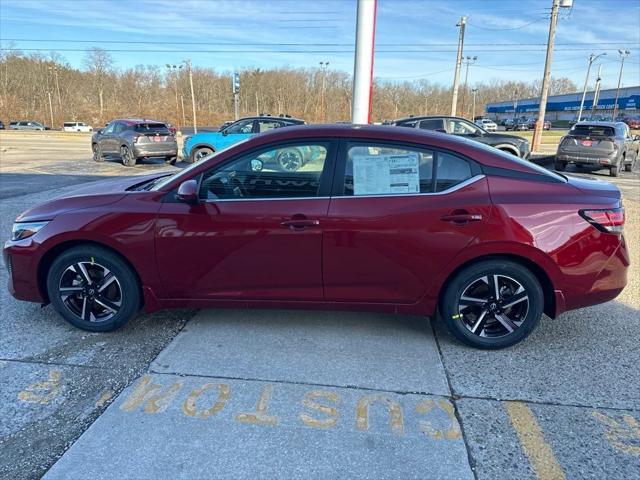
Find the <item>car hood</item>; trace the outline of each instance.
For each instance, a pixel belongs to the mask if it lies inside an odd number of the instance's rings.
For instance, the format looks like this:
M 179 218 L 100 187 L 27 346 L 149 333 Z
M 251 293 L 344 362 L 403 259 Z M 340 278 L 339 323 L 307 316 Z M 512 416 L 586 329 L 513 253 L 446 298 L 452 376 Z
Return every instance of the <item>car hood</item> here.
M 568 174 L 563 174 L 567 179 L 569 184 L 580 191 L 589 195 L 620 199 L 621 197 L 621 193 L 618 187 L 611 183 L 597 179 L 588 177 L 576 176 Z
M 96 182 L 83 186 L 52 200 L 40 204 L 24 212 L 17 217 L 16 221 L 40 221 L 51 220 L 59 214 L 72 211 L 97 207 L 115 203 L 123 197 L 128 189 L 149 180 L 165 175 L 167 173 L 143 176 L 127 177 Z

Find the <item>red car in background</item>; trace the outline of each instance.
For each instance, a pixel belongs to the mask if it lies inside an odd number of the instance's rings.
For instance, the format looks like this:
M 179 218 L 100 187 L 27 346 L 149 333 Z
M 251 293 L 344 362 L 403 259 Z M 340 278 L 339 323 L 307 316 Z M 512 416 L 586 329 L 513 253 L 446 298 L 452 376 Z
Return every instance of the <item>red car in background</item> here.
M 17 299 L 52 304 L 60 314 L 75 326 L 95 332 L 117 329 L 135 316 L 143 304 L 147 311 L 178 307 L 224 307 L 354 309 L 433 316 L 438 311 L 452 333 L 463 342 L 479 348 L 501 348 L 517 343 L 530 333 L 544 312 L 553 318 L 565 311 L 612 300 L 624 289 L 629 258 L 623 234 L 624 217 L 619 189 L 609 183 L 560 175 L 480 143 L 436 132 L 390 127 L 333 125 L 292 127 L 260 134 L 174 174 L 112 180 L 39 205 L 19 216 L 4 250 L 11 292 Z M 282 170 L 272 158 L 307 151 L 309 161 L 296 171 Z

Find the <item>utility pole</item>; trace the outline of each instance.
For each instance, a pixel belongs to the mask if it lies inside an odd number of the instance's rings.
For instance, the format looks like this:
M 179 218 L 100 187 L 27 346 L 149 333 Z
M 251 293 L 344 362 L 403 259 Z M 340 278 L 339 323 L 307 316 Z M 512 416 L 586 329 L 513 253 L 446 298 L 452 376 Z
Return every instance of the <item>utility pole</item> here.
M 232 78 L 232 89 L 234 108 L 234 116 L 235 120 L 239 120 L 239 101 L 240 81 L 240 77 L 239 73 L 233 73 Z
M 513 103 L 514 109 L 513 118 L 514 124 L 515 125 L 516 120 L 517 116 L 517 112 L 518 96 L 518 90 L 515 90 L 514 93 L 514 98 Z M 514 130 L 515 130 L 515 126 L 514 126 Z
M 183 61 L 183 64 L 187 66 L 188 70 L 190 86 L 192 105 L 193 123 L 194 133 L 197 133 L 196 105 L 193 83 L 193 79 L 192 64 L 190 59 Z
M 597 106 L 599 99 L 601 84 L 601 77 L 602 65 L 601 63 L 598 67 L 598 71 L 594 90 L 594 98 L 592 104 L 592 116 L 596 114 Z
M 533 140 L 531 146 L 531 151 L 535 151 L 540 145 L 546 110 L 546 105 L 548 97 L 548 93 L 550 80 L 551 66 L 553 54 L 555 34 L 558 17 L 558 11 L 560 4 L 560 0 L 552 0 L 552 6 L 545 65 L 540 102 L 539 115 L 534 127 Z M 571 7 L 572 2 L 563 0 L 562 6 L 565 8 Z
M 371 107 L 373 83 L 373 73 L 377 0 L 358 0 L 357 7 L 356 42 L 354 67 L 352 118 L 352 124 L 366 124 L 371 122 Z
M 460 70 L 462 61 L 462 57 L 464 42 L 464 37 L 466 21 L 467 17 L 462 15 L 460 22 L 456 26 L 460 27 L 457 55 L 452 94 L 451 116 L 456 116 L 457 107 L 457 103 L 459 84 Z
M 606 52 L 598 55 L 591 53 L 589 57 L 588 68 L 584 83 L 583 92 L 580 105 L 579 112 L 577 118 L 577 122 L 581 121 L 585 100 L 588 84 L 588 79 L 589 81 L 591 67 L 594 61 L 598 58 L 602 56 L 607 54 Z
M 473 88 L 472 91 L 473 98 L 472 101 L 472 115 L 471 120 L 474 120 L 475 116 L 476 102 L 476 93 L 478 92 L 478 88 Z
M 51 128 L 54 128 L 54 124 L 53 111 L 52 105 L 51 92 L 49 91 L 47 92 L 48 96 L 48 100 L 50 112 L 51 126 Z
M 58 73 L 58 69 L 56 65 L 54 65 L 47 68 L 53 73 L 55 82 L 58 104 L 58 109 L 62 117 L 61 121 L 64 122 L 64 116 L 62 108 L 61 95 L 60 91 Z
M 186 120 L 184 104 L 184 97 L 181 93 L 180 95 L 181 106 L 182 118 L 182 125 L 185 126 L 186 124 Z
M 466 59 L 462 62 L 466 64 L 466 69 L 464 85 L 463 90 L 462 99 L 461 112 L 464 117 L 466 112 L 465 108 L 466 94 L 468 86 L 468 82 L 469 66 L 477 60 L 478 56 L 466 56 Z
M 320 61 L 319 63 L 322 74 L 321 87 L 321 95 L 320 104 L 321 120 L 324 124 L 325 118 L 325 103 L 324 99 L 325 87 L 326 69 L 329 67 L 329 62 Z
M 624 63 L 626 56 L 630 55 L 631 52 L 628 50 L 619 49 L 618 52 L 620 56 L 621 62 L 620 70 L 619 75 L 617 86 L 615 99 L 614 104 L 614 108 L 612 118 L 613 122 L 615 120 L 618 108 L 619 90 L 620 92 L 621 82 L 622 76 Z
M 429 96 L 425 95 L 424 112 L 425 117 L 427 114 L 428 116 L 428 97 Z

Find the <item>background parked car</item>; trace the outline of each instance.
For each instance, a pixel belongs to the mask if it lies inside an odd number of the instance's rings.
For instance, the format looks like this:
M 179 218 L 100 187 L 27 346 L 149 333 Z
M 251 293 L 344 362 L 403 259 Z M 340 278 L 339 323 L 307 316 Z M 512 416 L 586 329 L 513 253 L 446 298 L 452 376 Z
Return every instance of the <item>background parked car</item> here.
M 274 117 L 266 116 L 246 117 L 238 120 L 222 128 L 217 132 L 201 132 L 191 136 L 186 137 L 184 141 L 183 152 L 185 161 L 192 163 L 201 159 L 213 153 L 259 133 L 274 129 L 288 126 L 305 124 L 304 120 L 287 117 Z
M 493 120 L 485 118 L 481 118 L 483 119 L 476 120 L 474 123 L 482 128 L 487 131 L 493 131 L 493 132 L 497 130 L 497 125 Z
M 68 132 L 93 132 L 93 127 L 82 122 L 65 122 L 63 125 L 63 131 Z
M 622 117 L 621 117 L 616 121 L 621 121 L 625 123 L 629 126 L 630 129 L 640 129 L 640 116 L 634 116 L 626 115 Z
M 569 132 L 560 142 L 556 156 L 555 165 L 556 170 L 563 171 L 569 163 L 587 166 L 598 166 L 609 169 L 611 176 L 618 176 L 619 169 L 624 167 L 625 171 L 631 171 L 638 157 L 640 142 L 640 137 L 633 137 L 630 133 L 629 126 L 621 122 L 580 122 L 573 126 Z
M 4 123 L 0 120 L 0 130 L 6 129 L 5 128 L 5 127 Z
M 391 124 L 398 126 L 423 129 L 428 130 L 434 130 L 461 136 L 489 145 L 522 158 L 528 157 L 530 150 L 530 146 L 527 139 L 509 134 L 505 134 L 489 132 L 463 118 L 446 116 L 422 116 L 420 117 L 410 117 L 403 119 L 396 120 Z
M 165 123 L 146 119 L 119 119 L 111 122 L 103 129 L 96 131 L 92 137 L 92 145 L 93 157 L 95 161 L 102 161 L 105 156 L 115 155 L 120 157 L 124 166 L 134 166 L 139 160 L 151 157 L 164 157 L 167 162 L 173 165 L 176 161 L 178 148 L 175 137 L 169 130 Z
M 520 118 L 509 119 L 508 123 L 505 124 L 505 130 L 524 131 L 528 130 L 528 123 L 525 117 L 518 117 Z
M 16 130 L 36 130 L 43 131 L 49 129 L 49 128 L 38 122 L 32 121 L 20 121 L 16 122 L 11 122 L 9 128 Z

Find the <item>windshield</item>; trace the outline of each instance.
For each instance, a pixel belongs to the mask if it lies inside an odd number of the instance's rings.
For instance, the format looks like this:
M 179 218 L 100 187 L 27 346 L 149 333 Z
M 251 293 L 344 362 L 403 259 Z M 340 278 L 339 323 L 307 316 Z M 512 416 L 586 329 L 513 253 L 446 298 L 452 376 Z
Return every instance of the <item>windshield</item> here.
M 615 136 L 615 132 L 613 127 L 608 126 L 596 125 L 576 125 L 570 130 L 569 135 L 576 136 L 582 136 L 605 137 L 611 137 Z
M 148 190 L 154 191 L 162 190 L 164 186 L 176 179 L 180 178 L 187 179 L 190 173 L 195 167 L 199 166 L 202 160 L 198 161 L 200 162 L 195 162 L 190 165 L 182 170 L 177 172 L 172 175 L 160 178 L 158 182 L 153 185 L 154 186 Z M 219 154 L 227 150 L 232 147 L 235 147 L 244 143 L 251 139 L 247 138 L 240 141 L 234 143 L 213 153 L 210 158 Z
M 146 132 L 167 131 L 167 126 L 162 123 L 145 123 L 141 124 L 136 124 L 133 129 L 137 132 Z

